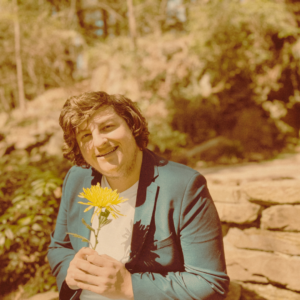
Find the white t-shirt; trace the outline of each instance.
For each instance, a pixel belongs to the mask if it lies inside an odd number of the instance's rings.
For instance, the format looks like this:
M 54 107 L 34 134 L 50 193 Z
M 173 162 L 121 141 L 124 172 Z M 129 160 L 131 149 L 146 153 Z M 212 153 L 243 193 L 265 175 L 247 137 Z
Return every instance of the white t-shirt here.
M 98 244 L 96 250 L 99 254 L 106 254 L 125 264 L 129 259 L 131 244 L 133 225 L 134 215 L 136 203 L 136 198 L 138 186 L 138 181 L 133 186 L 121 193 L 119 196 L 129 200 L 120 204 L 117 208 L 124 216 L 121 216 L 116 219 L 109 215 L 108 219 L 113 219 L 113 221 L 101 229 L 98 236 Z M 87 290 L 83 290 L 80 296 L 80 300 L 107 300 L 108 298 Z M 101 187 L 106 187 L 110 188 L 105 176 L 102 176 Z M 98 229 L 98 219 L 95 215 L 92 225 L 94 229 Z M 90 240 L 93 246 L 95 243 L 95 239 L 94 234 L 90 234 Z

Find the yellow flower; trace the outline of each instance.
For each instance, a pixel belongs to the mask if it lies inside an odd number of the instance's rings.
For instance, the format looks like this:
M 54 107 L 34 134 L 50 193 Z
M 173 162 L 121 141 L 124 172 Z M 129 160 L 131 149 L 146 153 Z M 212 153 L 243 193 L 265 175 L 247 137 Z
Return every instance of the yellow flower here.
M 107 188 L 108 187 L 102 188 L 98 182 L 97 185 L 92 185 L 90 189 L 88 187 L 87 189 L 83 188 L 84 192 L 79 194 L 78 197 L 86 199 L 90 201 L 86 203 L 84 202 L 77 202 L 84 205 L 88 205 L 90 206 L 83 211 L 85 212 L 89 210 L 93 207 L 96 207 L 95 211 L 92 218 L 93 219 L 95 215 L 99 216 L 103 208 L 107 209 L 115 219 L 120 215 L 122 215 L 117 208 L 114 207 L 119 204 L 128 200 L 129 199 L 123 199 L 123 197 L 120 198 L 117 190 L 113 191 Z

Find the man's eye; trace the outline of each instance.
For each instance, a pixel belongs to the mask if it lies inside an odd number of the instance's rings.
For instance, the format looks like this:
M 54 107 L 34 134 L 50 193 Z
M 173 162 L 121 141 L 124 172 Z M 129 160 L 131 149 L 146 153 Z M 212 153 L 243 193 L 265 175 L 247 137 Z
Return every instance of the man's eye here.
M 103 130 L 104 129 L 105 130 L 112 129 L 113 125 L 111 124 L 109 125 L 104 126 Z
M 83 134 L 81 138 L 82 139 L 86 139 L 92 135 L 89 133 L 85 133 L 87 134 Z

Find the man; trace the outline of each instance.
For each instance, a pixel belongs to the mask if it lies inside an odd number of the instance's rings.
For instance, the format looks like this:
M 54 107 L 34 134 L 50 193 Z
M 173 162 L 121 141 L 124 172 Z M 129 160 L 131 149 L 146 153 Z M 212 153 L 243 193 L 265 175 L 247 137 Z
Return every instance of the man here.
M 178 299 L 182 300 L 195 299 L 225 299 L 229 281 L 226 271 L 220 222 L 215 207 L 208 191 L 204 177 L 194 170 L 183 165 L 168 161 L 157 156 L 146 148 L 148 141 L 147 123 L 134 102 L 120 95 L 109 95 L 103 92 L 92 92 L 69 98 L 65 104 L 60 117 L 60 124 L 64 132 L 64 155 L 76 165 L 69 170 L 64 182 L 63 193 L 55 230 L 52 234 L 48 257 L 53 273 L 56 277 L 61 300 L 78 299 L 84 300 L 95 299 Z M 97 225 L 91 221 L 92 210 L 84 213 L 84 207 L 78 203 L 81 199 L 77 197 L 83 188 L 89 188 L 97 183 L 113 189 L 130 200 L 120 204 L 120 210 L 124 215 L 101 229 L 98 245 L 96 251 L 89 248 L 87 243 L 75 238 L 67 233 L 77 233 L 92 241 L 91 233 L 81 222 L 82 217 L 95 229 Z

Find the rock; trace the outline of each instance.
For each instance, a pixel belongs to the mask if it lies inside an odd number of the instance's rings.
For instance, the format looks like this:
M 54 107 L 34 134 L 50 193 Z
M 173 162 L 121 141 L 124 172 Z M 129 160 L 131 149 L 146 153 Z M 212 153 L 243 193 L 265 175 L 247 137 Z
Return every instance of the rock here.
M 275 181 L 257 182 L 241 186 L 245 192 L 246 192 L 250 199 L 249 201 L 256 203 L 265 205 L 284 204 L 295 204 L 300 203 L 300 180 L 284 180 L 280 181 Z
M 262 212 L 261 225 L 261 229 L 271 229 L 276 230 L 289 231 L 300 232 L 300 205 L 276 205 L 278 206 L 273 206 L 266 209 Z
M 243 224 L 247 224 L 251 223 L 257 219 L 259 214 L 260 208 L 261 208 L 259 205 L 250 203 L 233 204 L 229 203 L 221 203 L 215 202 L 216 207 L 221 221 L 223 222 L 230 223 Z
M 110 71 L 110 67 L 108 63 L 106 62 L 102 64 L 101 64 L 93 71 L 91 80 L 90 85 L 91 92 L 92 91 L 97 91 L 101 90 L 106 91 L 106 90 L 108 86 L 108 80 Z
M 294 291 L 300 292 L 300 286 L 299 282 L 300 274 L 300 257 L 283 255 L 284 254 L 278 254 L 259 251 L 255 251 L 240 249 L 233 247 L 225 236 L 224 241 L 228 275 L 233 280 L 248 282 L 269 283 L 280 285 Z
M 9 114 L 5 112 L 0 112 L 0 128 L 3 128 L 6 124 L 9 119 Z
M 46 134 L 51 135 L 55 132 L 62 132 L 58 122 L 59 116 L 59 114 L 57 114 L 57 116 L 50 118 L 50 116 L 45 120 L 38 120 L 36 123 L 36 128 L 32 129 L 30 133 L 33 135 L 39 135 Z
M 282 232 L 278 232 L 265 230 L 254 228 L 247 229 L 243 231 L 237 228 L 230 228 L 227 234 L 227 240 L 233 245 L 238 248 L 258 250 L 273 252 L 278 252 L 290 255 L 300 255 L 300 233 Z
M 49 292 L 38 294 L 26 300 L 58 300 L 59 298 L 59 294 L 58 292 L 50 291 Z
M 12 143 L 8 143 L 4 141 L 1 141 L 0 144 L 0 157 L 2 157 L 2 156 L 10 154 L 11 152 L 15 150 L 15 145 Z
M 49 155 L 52 155 L 61 157 L 63 156 L 62 152 L 62 148 L 64 141 L 63 137 L 63 133 L 62 131 L 58 131 L 53 134 L 49 140 L 45 145 L 41 146 L 40 150 L 41 152 L 45 152 Z
M 26 148 L 36 144 L 38 142 L 37 137 L 30 135 L 22 135 L 24 136 L 19 136 L 17 141 L 15 143 L 15 147 L 17 150 L 22 149 L 20 150 L 26 149 Z
M 90 91 L 97 91 L 101 90 L 105 91 L 109 94 L 121 94 L 125 95 L 133 100 L 139 98 L 139 86 L 137 80 L 131 76 L 125 76 L 124 78 L 123 72 L 124 72 L 119 64 L 112 60 L 108 61 L 104 59 L 99 63 L 97 68 L 93 71 L 92 76 L 90 83 Z
M 242 296 L 241 300 L 263 300 L 261 299 L 268 300 L 300 300 L 300 294 L 291 291 L 278 288 L 270 284 L 266 285 L 262 285 L 247 283 L 242 283 Z
M 238 186 L 225 186 L 213 184 L 209 186 L 209 191 L 211 195 L 214 202 L 233 203 L 237 203 L 248 202 L 249 196 Z
M 259 183 L 266 180 L 279 182 L 279 180 L 283 180 L 292 179 L 300 180 L 299 164 L 300 162 L 300 153 L 289 157 L 281 159 L 277 159 L 273 161 L 257 163 L 251 163 L 244 165 L 224 167 L 206 168 L 199 168 L 200 173 L 202 173 L 206 178 L 208 182 L 208 186 L 215 183 L 222 184 L 228 186 L 234 186 L 241 185 L 251 182 Z
M 227 267 L 227 271 L 229 276 L 231 280 L 236 280 L 243 281 L 247 282 L 247 281 L 266 284 L 269 282 L 268 279 L 263 276 L 255 274 L 255 272 L 251 272 L 249 271 L 244 267 L 234 262 L 230 259 L 226 259 Z M 255 259 L 254 256 L 253 259 Z
M 230 281 L 229 291 L 225 299 L 226 300 L 240 300 L 241 295 L 241 291 L 242 289 L 240 285 L 238 283 Z
M 188 160 L 192 159 L 193 158 L 201 158 L 205 160 L 210 160 L 214 159 L 218 157 L 224 153 L 224 148 L 232 146 L 232 141 L 222 136 L 218 136 L 201 143 L 188 150 L 185 151 L 184 154 Z
M 28 104 L 28 110 L 32 109 L 32 114 L 36 114 L 37 109 L 40 111 L 51 111 L 54 109 L 58 111 L 62 106 L 66 99 L 73 95 L 75 93 L 76 95 L 76 91 L 73 87 L 73 91 L 66 88 L 53 88 L 46 91 L 40 95 L 36 97 L 33 101 L 29 101 Z M 30 113 L 30 111 L 26 113 Z
M 46 144 L 49 140 L 51 136 L 51 134 L 41 134 L 37 135 L 31 135 L 19 136 L 19 137 L 15 144 L 15 149 L 20 150 L 25 150 L 29 152 L 33 149 L 36 148 L 40 147 Z

